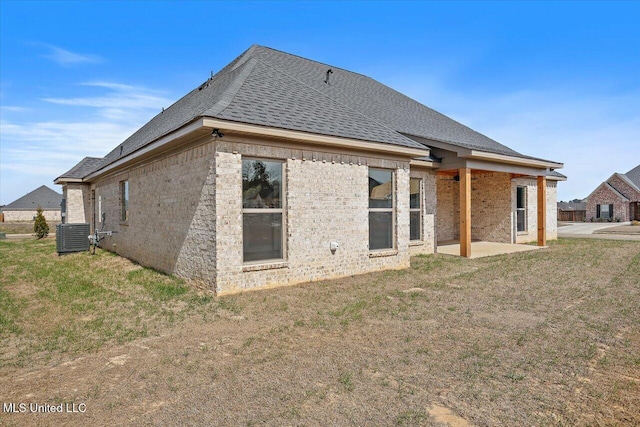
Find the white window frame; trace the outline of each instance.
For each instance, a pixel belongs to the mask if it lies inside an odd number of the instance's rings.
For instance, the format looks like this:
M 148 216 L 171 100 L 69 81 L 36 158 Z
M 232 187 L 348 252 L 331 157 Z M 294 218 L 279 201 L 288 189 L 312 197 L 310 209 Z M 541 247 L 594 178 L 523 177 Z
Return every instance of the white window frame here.
M 129 221 L 130 217 L 129 211 L 130 195 L 130 191 L 129 180 L 120 181 L 120 207 L 121 205 L 120 220 L 121 222 L 125 222 Z
M 527 218 L 527 206 L 528 190 L 527 186 L 518 185 L 516 188 L 516 233 L 527 233 L 528 229 Z M 519 188 L 523 190 L 523 196 L 522 198 L 524 206 L 522 208 L 518 207 L 518 192 Z M 523 229 L 521 230 L 518 229 L 518 212 L 522 212 L 523 218 Z
M 391 247 L 386 248 L 370 249 L 368 250 L 374 253 L 388 251 L 396 249 L 396 214 L 395 210 L 396 202 L 396 193 L 395 189 L 396 171 L 392 169 L 376 168 L 369 167 L 369 171 L 374 170 L 382 171 L 391 173 L 391 182 L 390 180 L 391 188 L 391 207 L 387 208 L 368 208 L 368 217 L 369 227 L 371 227 L 370 214 L 378 212 L 384 213 L 391 212 L 392 216 L 391 225 Z M 369 201 L 370 196 L 368 186 L 367 187 L 367 200 Z M 370 242 L 369 243 L 369 248 L 370 248 Z M 369 172 L 367 176 L 369 177 Z
M 423 181 L 421 178 L 410 177 L 410 187 L 409 196 L 411 199 L 411 181 L 418 181 L 418 198 L 419 204 L 418 208 L 409 208 L 410 216 L 410 231 L 411 229 L 411 213 L 419 212 L 418 219 L 419 237 L 416 239 L 411 239 L 411 231 L 410 234 L 410 241 L 414 242 L 423 240 L 423 220 L 422 216 L 423 206 L 423 187 L 422 189 Z
M 274 263 L 286 261 L 287 257 L 286 224 L 286 193 L 286 160 L 260 157 L 242 157 L 241 164 L 243 165 L 245 161 L 258 161 L 276 163 L 281 163 L 281 175 L 280 192 L 281 208 L 242 208 L 242 224 L 244 224 L 244 214 L 269 214 L 280 213 L 282 219 L 281 232 L 282 258 L 272 258 L 248 261 L 244 261 L 244 230 L 243 225 L 241 228 L 243 249 L 242 252 L 243 265 L 252 265 Z M 241 194 L 242 192 L 242 180 L 241 182 Z M 242 203 L 242 194 L 241 196 L 241 205 Z

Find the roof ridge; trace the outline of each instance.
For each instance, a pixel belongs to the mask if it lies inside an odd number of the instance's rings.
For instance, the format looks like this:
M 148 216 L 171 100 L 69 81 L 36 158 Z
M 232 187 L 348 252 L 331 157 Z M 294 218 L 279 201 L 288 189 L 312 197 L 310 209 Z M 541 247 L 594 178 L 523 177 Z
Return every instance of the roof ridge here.
M 345 68 L 340 67 L 325 63 L 298 55 L 276 49 L 270 47 L 257 44 L 253 44 L 245 53 L 247 53 L 253 48 L 260 48 L 273 51 L 282 54 L 293 57 L 299 58 L 303 60 L 311 62 L 332 68 L 333 68 L 349 73 L 359 75 L 364 77 L 371 78 L 367 75 L 349 70 Z
M 283 74 L 307 88 L 313 91 L 323 97 L 327 98 L 353 113 L 365 118 L 370 121 L 400 136 L 413 144 L 413 143 L 418 144 L 426 148 L 428 148 L 419 142 L 407 137 L 398 131 L 389 127 L 388 125 L 366 115 L 360 111 L 356 110 L 349 106 L 309 85 L 305 82 L 292 75 L 282 68 L 272 64 L 271 62 L 265 61 L 259 58 L 253 58 L 268 67 L 279 70 Z
M 255 67 L 259 59 L 252 57 L 238 66 L 233 68 L 228 72 L 232 72 L 240 68 L 242 68 L 237 75 L 227 87 L 216 103 L 212 107 L 208 108 L 200 113 L 201 116 L 208 115 L 216 116 L 226 109 L 231 103 L 238 93 L 244 83 Z

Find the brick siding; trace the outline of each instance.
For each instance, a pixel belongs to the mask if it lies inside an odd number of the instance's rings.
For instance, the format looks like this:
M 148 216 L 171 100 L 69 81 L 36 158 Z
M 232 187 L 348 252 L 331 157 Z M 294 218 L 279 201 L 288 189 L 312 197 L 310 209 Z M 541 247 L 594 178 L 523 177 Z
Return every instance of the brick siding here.
M 440 211 L 446 208 L 457 209 L 457 182 L 449 183 L 427 168 L 410 170 L 408 160 L 357 155 L 344 151 L 328 152 L 303 149 L 294 145 L 256 138 L 249 140 L 230 135 L 217 141 L 208 137 L 193 142 L 175 151 L 97 180 L 92 186 L 69 184 L 65 187 L 70 213 L 77 208 L 82 209 L 83 222 L 98 219 L 98 199 L 106 216 L 105 224 L 97 223 L 91 226 L 118 232 L 102 241 L 102 247 L 161 271 L 203 283 L 220 294 L 341 277 L 387 269 L 409 268 L 410 254 L 434 252 L 437 220 L 439 240 L 444 232 L 456 236 L 458 214 L 447 216 Z M 285 181 L 285 256 L 283 261 L 252 264 L 243 264 L 242 211 L 242 157 L 277 159 L 284 161 Z M 474 176 L 472 194 L 474 237 L 495 241 L 510 241 L 510 223 L 509 174 L 488 173 Z M 369 167 L 390 169 L 394 171 L 395 207 L 395 246 L 392 251 L 369 252 L 368 208 Z M 423 237 L 421 242 L 409 242 L 409 201 L 410 177 L 422 178 L 423 182 Z M 121 222 L 120 181 L 129 181 L 129 219 Z M 340 245 L 336 252 L 330 250 L 331 241 Z M 555 198 L 555 193 L 550 191 L 548 197 Z
M 34 219 L 37 214 L 37 210 L 3 210 L 4 218 L 4 222 L 11 222 L 34 221 Z M 43 210 L 43 215 L 47 221 L 56 222 L 61 222 L 61 214 L 60 210 Z
M 623 200 L 620 195 L 615 192 L 604 183 L 599 186 L 587 199 L 586 216 L 586 221 L 597 220 L 597 204 L 604 205 L 613 204 L 613 212 L 612 217 L 614 221 L 618 219 L 625 222 L 630 220 L 630 208 L 629 201 L 640 201 L 640 192 L 633 188 L 618 176 L 614 174 L 606 182 L 616 189 L 620 193 L 626 197 L 628 201 Z

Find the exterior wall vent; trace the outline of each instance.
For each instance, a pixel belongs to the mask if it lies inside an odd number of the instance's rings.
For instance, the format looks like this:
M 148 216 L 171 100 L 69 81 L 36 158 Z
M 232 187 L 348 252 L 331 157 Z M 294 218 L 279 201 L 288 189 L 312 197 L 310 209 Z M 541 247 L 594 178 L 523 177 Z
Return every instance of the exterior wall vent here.
M 58 254 L 88 251 L 89 249 L 89 243 L 90 225 L 86 223 L 81 223 L 77 224 L 60 224 L 56 226 L 56 246 Z

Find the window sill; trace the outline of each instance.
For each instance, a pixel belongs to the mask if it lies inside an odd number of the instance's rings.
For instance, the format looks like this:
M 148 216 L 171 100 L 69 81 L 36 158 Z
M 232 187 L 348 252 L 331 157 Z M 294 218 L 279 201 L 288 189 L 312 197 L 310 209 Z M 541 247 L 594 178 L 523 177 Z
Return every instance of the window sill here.
M 520 231 L 518 232 L 517 233 L 518 236 L 528 235 L 530 233 L 527 231 Z
M 122 221 L 118 224 L 121 226 L 129 226 L 129 225 L 128 221 Z
M 373 251 L 369 253 L 369 258 L 387 257 L 392 256 L 396 256 L 399 252 L 395 249 L 382 249 L 384 250 L 379 250 Z
M 265 270 L 276 269 L 288 268 L 288 262 L 284 261 L 274 262 L 254 264 L 247 264 L 243 265 L 243 272 L 248 272 Z
M 409 246 L 420 246 L 424 245 L 424 241 L 420 240 L 412 240 L 414 241 L 409 241 Z

